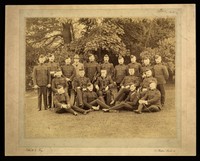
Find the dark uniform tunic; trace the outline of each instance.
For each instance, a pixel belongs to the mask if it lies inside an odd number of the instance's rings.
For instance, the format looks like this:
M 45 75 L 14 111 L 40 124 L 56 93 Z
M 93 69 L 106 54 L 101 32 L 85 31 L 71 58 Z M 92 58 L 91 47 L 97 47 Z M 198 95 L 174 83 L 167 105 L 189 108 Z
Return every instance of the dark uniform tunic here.
M 114 68 L 113 64 L 108 62 L 109 63 L 105 62 L 100 65 L 100 69 L 103 69 L 107 70 L 107 75 L 111 77 L 111 79 L 114 75 Z
M 61 77 L 55 77 L 52 81 L 52 89 L 54 93 L 57 93 L 57 89 L 58 85 L 62 85 L 64 89 L 67 89 L 67 84 L 65 78 Z
M 139 93 L 138 95 L 137 91 L 130 91 L 126 99 L 118 104 L 110 108 L 112 110 L 117 110 L 121 109 L 132 110 L 136 109 L 136 105 L 138 104 L 139 97 Z
M 86 111 L 76 106 L 69 107 L 66 109 L 67 108 L 62 108 L 62 104 L 69 104 L 70 98 L 69 100 L 69 95 L 66 93 L 60 94 L 56 93 L 54 97 L 54 103 L 56 107 L 55 110 L 56 113 L 61 113 L 68 112 L 74 114 L 75 114 L 75 111 L 82 113 L 83 113 L 85 112 Z
M 86 107 L 90 109 L 92 109 L 92 106 L 100 105 L 102 108 L 107 108 L 108 110 L 109 106 L 108 106 L 102 101 L 100 97 L 98 97 L 97 93 L 93 91 L 87 91 L 83 93 L 83 102 Z
M 42 98 L 42 94 L 43 96 L 43 101 L 45 110 L 47 107 L 47 85 L 50 84 L 50 75 L 46 65 L 44 64 L 39 64 L 39 65 L 34 67 L 33 72 L 33 84 L 36 85 L 37 85 L 41 88 L 38 88 L 38 106 L 39 110 L 41 110 Z
M 128 70 L 127 72 L 128 69 L 126 65 L 124 64 L 120 64 L 115 66 L 114 79 L 113 80 L 119 85 L 126 75 L 128 75 Z
M 140 63 L 136 62 L 134 63 L 129 63 L 128 65 L 128 69 L 133 68 L 135 69 L 135 76 L 140 77 L 141 75 L 141 67 L 142 67 Z
M 106 102 L 108 105 L 111 101 L 111 88 L 115 87 L 114 86 L 114 83 L 111 77 L 110 76 L 106 76 L 105 78 L 100 76 L 99 78 L 98 76 L 96 83 L 95 81 L 95 85 L 98 85 L 99 87 L 98 95 L 101 96 L 105 96 L 106 98 Z M 109 88 L 106 92 L 105 89 L 108 85 Z
M 143 98 L 140 99 L 145 100 L 148 102 L 148 105 L 140 104 L 138 108 L 139 111 L 150 112 L 156 112 L 161 110 L 161 95 L 159 90 L 155 89 L 153 90 L 148 90 Z
M 68 66 L 67 64 L 63 66 L 62 65 L 61 69 L 64 77 L 67 78 L 68 78 L 72 81 L 76 74 L 76 71 L 73 65 L 69 64 Z
M 78 76 L 76 78 L 75 76 L 73 83 L 73 87 L 75 90 L 77 94 L 77 99 L 76 101 L 77 105 L 81 106 L 83 105 L 83 101 L 82 97 L 83 93 L 82 90 L 87 88 L 87 84 L 90 83 L 91 83 L 89 78 L 85 77 L 86 76 L 82 77 Z M 76 88 L 79 87 L 81 88 Z
M 79 70 L 81 69 L 84 69 L 84 64 L 79 62 L 77 64 L 75 63 L 72 64 L 74 67 L 76 71 L 76 76 L 80 75 L 79 74 Z
M 120 85 L 121 86 L 126 86 L 130 85 L 135 84 L 136 87 L 139 85 L 140 81 L 138 77 L 133 75 L 128 75 L 130 76 L 125 76 L 125 77 L 122 81 Z
M 100 73 L 100 67 L 98 63 L 94 61 L 95 62 L 91 62 L 85 63 L 84 67 L 85 65 L 85 71 L 86 77 L 88 77 L 92 83 L 94 82 L 99 75 Z

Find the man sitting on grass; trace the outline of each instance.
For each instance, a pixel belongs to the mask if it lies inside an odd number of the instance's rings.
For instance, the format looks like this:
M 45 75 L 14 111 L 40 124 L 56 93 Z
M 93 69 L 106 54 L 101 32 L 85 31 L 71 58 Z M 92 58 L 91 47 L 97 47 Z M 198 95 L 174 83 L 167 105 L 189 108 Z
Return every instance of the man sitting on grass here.
M 58 113 L 63 113 L 68 112 L 76 116 L 78 115 L 77 111 L 78 112 L 85 114 L 89 113 L 91 111 L 89 110 L 85 110 L 80 108 L 76 106 L 71 106 L 69 102 L 69 97 L 68 93 L 64 90 L 63 85 L 58 85 L 57 88 L 57 92 L 54 96 L 54 102 L 56 109 L 55 107 L 55 112 Z
M 126 97 L 125 101 L 122 101 L 118 104 L 108 109 L 103 109 L 104 112 L 120 112 L 117 110 L 123 109 L 131 111 L 135 110 L 138 107 L 136 107 L 138 103 L 139 97 L 139 93 L 137 92 L 135 84 L 132 84 L 130 87 L 130 91 L 127 98 Z
M 140 114 L 143 112 L 157 112 L 161 110 L 161 95 L 159 90 L 157 88 L 156 90 L 156 85 L 157 85 L 155 81 L 152 81 L 149 85 L 150 89 L 146 92 L 145 96 L 139 100 L 139 104 L 138 109 L 133 112 Z
M 101 96 L 98 97 L 97 93 L 93 91 L 94 86 L 92 85 L 94 84 L 88 83 L 87 86 L 87 91 L 83 93 L 83 98 L 84 108 L 90 109 L 93 110 L 97 110 L 95 111 L 99 110 L 100 106 L 102 109 L 106 109 L 104 108 L 108 109 L 109 107 L 109 106 L 105 104 L 103 97 Z

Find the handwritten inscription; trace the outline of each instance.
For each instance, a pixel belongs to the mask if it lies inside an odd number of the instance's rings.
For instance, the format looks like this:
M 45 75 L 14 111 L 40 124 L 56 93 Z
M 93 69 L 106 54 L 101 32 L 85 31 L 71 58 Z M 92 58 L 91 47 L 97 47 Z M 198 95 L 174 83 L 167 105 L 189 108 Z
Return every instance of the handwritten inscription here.
M 172 152 L 173 153 L 177 151 L 174 149 L 156 149 L 153 151 L 158 152 Z
M 31 152 L 42 152 L 45 151 L 41 148 L 26 148 L 26 151 Z

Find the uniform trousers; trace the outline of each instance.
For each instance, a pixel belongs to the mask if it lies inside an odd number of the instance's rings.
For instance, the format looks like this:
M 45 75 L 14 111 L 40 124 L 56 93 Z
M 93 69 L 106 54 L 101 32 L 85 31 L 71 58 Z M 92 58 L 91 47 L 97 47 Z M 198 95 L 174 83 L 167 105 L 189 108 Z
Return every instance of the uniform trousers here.
M 47 87 L 45 86 L 39 86 L 38 91 L 38 109 L 41 110 L 42 102 L 42 95 L 43 97 L 44 109 L 47 109 Z
M 165 91 L 164 84 L 159 84 L 158 83 L 157 88 L 160 92 L 161 94 L 161 104 L 164 105 L 165 103 Z

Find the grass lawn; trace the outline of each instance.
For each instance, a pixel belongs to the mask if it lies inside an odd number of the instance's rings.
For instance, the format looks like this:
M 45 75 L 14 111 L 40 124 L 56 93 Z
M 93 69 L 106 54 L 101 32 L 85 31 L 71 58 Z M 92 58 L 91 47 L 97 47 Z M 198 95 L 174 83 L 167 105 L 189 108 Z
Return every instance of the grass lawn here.
M 162 111 L 155 113 L 149 113 L 135 114 L 134 112 L 126 111 L 121 111 L 118 113 L 105 113 L 102 111 L 98 111 L 92 112 L 87 115 L 78 114 L 80 115 L 76 116 L 69 113 L 57 114 L 50 110 L 46 110 L 38 111 L 37 106 L 37 95 L 34 91 L 26 93 L 25 119 L 24 121 L 25 125 L 25 138 L 66 138 L 70 137 L 77 138 L 81 137 L 82 138 L 133 138 L 137 137 L 142 138 L 172 138 L 176 137 L 176 120 L 175 97 L 175 89 L 174 84 L 166 84 L 166 102 L 165 106 Z

